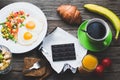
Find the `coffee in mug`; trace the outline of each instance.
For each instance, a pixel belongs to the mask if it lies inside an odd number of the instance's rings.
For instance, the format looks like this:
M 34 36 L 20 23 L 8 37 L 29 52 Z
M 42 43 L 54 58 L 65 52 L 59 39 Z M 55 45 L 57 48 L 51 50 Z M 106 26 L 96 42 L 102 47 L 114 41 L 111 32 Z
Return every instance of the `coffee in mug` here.
M 87 31 L 90 37 L 91 36 L 92 38 L 99 39 L 104 38 L 106 34 L 106 29 L 104 25 L 102 23 L 98 22 L 93 22 L 89 24 L 87 28 Z
M 110 31 L 108 24 L 103 20 L 98 18 L 92 18 L 94 19 L 90 19 L 86 25 L 86 30 L 85 31 L 87 36 L 90 41 L 96 44 L 97 43 L 101 43 L 99 44 L 103 43 L 104 45 L 108 44 L 103 41 L 107 38 Z

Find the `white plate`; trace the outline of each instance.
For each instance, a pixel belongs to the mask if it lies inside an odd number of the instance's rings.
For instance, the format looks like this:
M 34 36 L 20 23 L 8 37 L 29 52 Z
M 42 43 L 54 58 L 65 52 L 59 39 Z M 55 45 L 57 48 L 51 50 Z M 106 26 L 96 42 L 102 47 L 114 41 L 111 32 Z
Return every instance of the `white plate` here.
M 1 31 L 0 32 L 0 45 L 4 45 L 9 48 L 12 53 L 17 53 L 15 54 L 22 53 L 23 53 L 31 50 L 38 46 L 42 41 L 46 34 L 47 30 L 47 20 L 44 14 L 41 10 L 41 9 L 34 5 L 30 3 L 24 2 L 15 2 L 17 3 L 13 3 L 8 5 L 4 7 L 0 10 L 0 23 L 5 22 L 7 16 L 9 16 L 9 14 L 13 11 L 17 11 L 22 10 L 26 12 L 24 13 L 28 13 L 28 14 L 36 19 L 41 21 L 41 19 L 44 24 L 43 28 L 41 32 L 38 37 L 37 41 L 32 44 L 33 45 L 27 46 L 23 46 L 10 40 L 6 41 L 6 40 L 2 38 L 1 33 Z M 1 29 L 1 27 L 0 25 L 0 31 Z

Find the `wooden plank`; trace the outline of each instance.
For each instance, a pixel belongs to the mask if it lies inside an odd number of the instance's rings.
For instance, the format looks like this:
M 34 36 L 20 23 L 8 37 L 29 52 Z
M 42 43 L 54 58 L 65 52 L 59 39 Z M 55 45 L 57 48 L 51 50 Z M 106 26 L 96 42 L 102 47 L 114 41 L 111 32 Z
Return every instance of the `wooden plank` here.
M 29 77 L 31 78 L 24 77 L 24 76 L 21 72 L 17 72 L 11 71 L 11 72 L 5 75 L 0 75 L 0 80 L 35 80 L 35 78 Z
M 89 80 L 87 79 L 92 80 L 119 80 L 119 78 L 120 72 L 117 72 L 113 73 L 104 73 L 102 77 L 100 77 L 94 74 L 94 73 L 89 75 L 75 74 L 73 79 L 71 80 Z
M 119 0 L 110 1 L 108 0 L 101 0 L 103 1 L 99 0 L 72 0 L 74 1 L 68 0 L 45 0 L 47 1 L 42 0 L 32 1 L 33 0 L 29 1 L 31 0 L 26 0 L 26 2 L 30 2 L 34 4 L 43 10 L 43 11 L 47 17 L 48 20 L 60 20 L 60 18 L 57 14 L 56 10 L 59 5 L 64 4 L 71 4 L 77 6 L 78 8 L 81 12 L 83 19 L 87 19 L 95 17 L 99 17 L 99 16 L 92 13 L 90 13 L 83 8 L 83 5 L 87 3 L 91 3 L 101 5 L 106 7 L 112 10 L 113 11 L 120 17 L 120 10 L 117 8 L 120 7 L 119 3 L 120 4 Z M 5 1 L 0 1 L 0 8 L 1 8 L 7 5 L 8 4 L 15 2 L 18 2 L 19 0 L 3 0 Z M 25 0 L 20 0 L 22 1 L 23 1 Z
M 119 78 L 120 72 L 108 73 L 104 73 L 103 77 L 99 77 L 94 74 L 94 73 L 89 75 L 85 75 L 77 73 L 78 74 L 74 74 L 69 71 L 62 74 L 59 74 L 59 75 L 55 73 L 54 73 L 45 80 L 89 80 L 87 79 L 92 80 L 115 80 L 113 79 L 118 80 L 119 80 Z M 11 72 L 6 75 L 0 75 L 0 80 L 17 80 L 15 79 L 20 80 L 37 80 L 35 78 L 29 77 L 24 77 L 22 73 L 20 72 L 15 72 L 13 71 Z

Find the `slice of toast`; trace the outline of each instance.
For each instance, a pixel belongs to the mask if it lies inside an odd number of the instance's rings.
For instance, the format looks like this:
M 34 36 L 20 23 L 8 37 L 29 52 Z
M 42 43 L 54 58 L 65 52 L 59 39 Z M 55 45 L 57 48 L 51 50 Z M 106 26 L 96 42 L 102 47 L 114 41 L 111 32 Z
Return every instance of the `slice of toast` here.
M 44 80 L 49 76 L 50 76 L 53 71 L 51 67 L 49 66 L 47 66 L 46 71 L 46 73 L 42 76 L 37 79 L 40 80 Z
M 36 58 L 35 58 L 28 57 L 24 58 L 24 64 L 23 73 L 31 67 L 35 62 L 40 61 L 42 63 L 40 65 L 42 66 L 40 68 L 36 70 L 32 70 L 29 72 L 24 74 L 24 76 L 28 76 L 37 77 L 43 76 L 46 72 L 46 67 L 44 62 L 40 59 Z

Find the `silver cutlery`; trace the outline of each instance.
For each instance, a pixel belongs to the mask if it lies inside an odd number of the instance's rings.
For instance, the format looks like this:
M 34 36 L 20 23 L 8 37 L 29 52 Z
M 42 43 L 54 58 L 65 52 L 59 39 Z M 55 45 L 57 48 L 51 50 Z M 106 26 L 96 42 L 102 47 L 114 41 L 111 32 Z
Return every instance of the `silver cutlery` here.
M 40 68 L 41 66 L 39 61 L 36 62 L 32 65 L 34 66 L 32 66 L 28 69 L 24 71 L 24 74 L 28 73 L 32 70 L 36 70 Z

